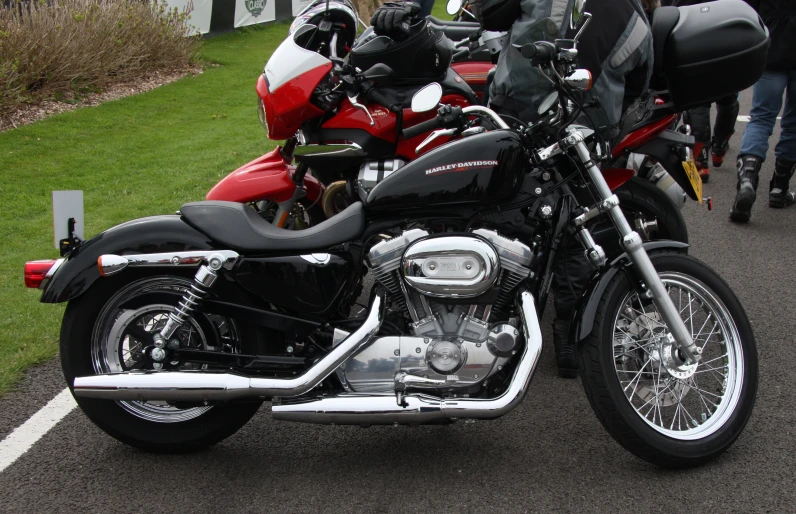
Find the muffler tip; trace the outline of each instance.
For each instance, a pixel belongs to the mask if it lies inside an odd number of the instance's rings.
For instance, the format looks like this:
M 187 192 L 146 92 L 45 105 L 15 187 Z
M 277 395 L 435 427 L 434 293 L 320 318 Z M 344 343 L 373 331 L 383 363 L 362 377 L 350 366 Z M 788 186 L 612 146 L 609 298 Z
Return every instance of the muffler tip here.
M 105 254 L 107 255 L 102 255 L 98 258 L 97 265 L 100 275 L 104 277 L 112 275 L 121 271 L 127 267 L 130 261 L 124 257 L 112 254 Z

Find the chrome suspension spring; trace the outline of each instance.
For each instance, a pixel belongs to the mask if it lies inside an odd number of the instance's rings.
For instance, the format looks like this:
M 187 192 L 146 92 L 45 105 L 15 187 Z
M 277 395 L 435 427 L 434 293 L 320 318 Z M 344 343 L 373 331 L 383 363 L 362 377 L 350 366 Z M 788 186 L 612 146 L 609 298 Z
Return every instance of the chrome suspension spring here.
M 190 318 L 209 292 L 218 277 L 217 272 L 223 266 L 224 260 L 223 256 L 213 254 L 208 259 L 208 264 L 200 266 L 194 278 L 194 282 L 185 292 L 174 311 L 169 313 L 167 322 L 155 339 L 155 346 L 161 348 L 173 336 L 174 332 Z

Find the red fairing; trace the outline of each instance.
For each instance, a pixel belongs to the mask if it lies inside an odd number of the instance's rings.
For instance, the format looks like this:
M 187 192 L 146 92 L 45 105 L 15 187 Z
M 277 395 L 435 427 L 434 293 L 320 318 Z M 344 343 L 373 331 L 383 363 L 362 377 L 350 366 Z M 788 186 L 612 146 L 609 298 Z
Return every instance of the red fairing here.
M 369 118 L 363 110 L 353 107 L 348 100 L 344 99 L 339 109 L 338 114 L 324 123 L 322 129 L 357 129 L 366 131 L 374 136 L 392 143 L 396 140 L 397 118 L 395 114 L 383 106 L 376 104 L 367 104 L 368 110 L 373 118 L 375 125 L 371 126 Z M 396 155 L 411 160 L 416 159 L 415 149 L 429 134 L 423 134 L 408 140 L 399 139 Z M 407 128 L 437 116 L 435 111 L 416 113 L 409 109 L 403 109 L 403 127 Z M 468 101 L 460 95 L 447 95 L 441 99 L 441 103 L 461 107 L 465 107 L 469 105 Z M 424 153 L 449 141 L 449 137 L 441 137 L 425 149 Z
M 291 199 L 296 187 L 291 177 L 295 167 L 287 164 L 278 147 L 272 151 L 245 165 L 234 171 L 221 180 L 206 196 L 206 200 L 230 201 L 243 203 L 264 200 L 280 203 Z M 306 174 L 304 182 L 307 198 L 314 202 L 322 195 L 324 188 L 314 177 Z
M 330 64 L 326 63 L 289 80 L 274 91 L 270 92 L 264 76 L 260 75 L 257 82 L 256 89 L 264 105 L 269 136 L 270 139 L 281 140 L 292 137 L 304 121 L 323 115 L 323 111 L 310 102 L 311 95 L 317 86 L 330 70 Z
M 618 188 L 634 176 L 635 172 L 633 170 L 624 168 L 607 168 L 602 170 L 602 172 L 607 184 L 612 191 Z
M 672 114 L 650 124 L 642 127 L 625 136 L 621 142 L 613 149 L 612 154 L 614 158 L 621 156 L 623 152 L 636 148 L 646 143 L 671 126 L 677 121 L 677 114 Z
M 481 101 L 482 101 L 489 71 L 495 66 L 490 62 L 476 61 L 474 62 L 461 62 L 452 64 L 451 68 L 458 73 L 473 90 Z

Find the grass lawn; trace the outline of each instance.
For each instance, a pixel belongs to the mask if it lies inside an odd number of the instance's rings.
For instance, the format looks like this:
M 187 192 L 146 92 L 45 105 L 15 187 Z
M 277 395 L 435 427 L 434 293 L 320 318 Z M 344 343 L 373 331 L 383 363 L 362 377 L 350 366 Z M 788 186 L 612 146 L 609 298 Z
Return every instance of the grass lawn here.
M 272 149 L 277 143 L 266 139 L 256 113 L 255 81 L 270 54 L 286 35 L 288 24 L 275 24 L 267 27 L 253 28 L 208 39 L 201 50 L 204 58 L 221 66 L 211 66 L 198 76 L 185 78 L 147 93 L 59 115 L 0 135 L 0 257 L 0 395 L 9 390 L 27 367 L 52 357 L 58 352 L 58 333 L 64 305 L 39 304 L 40 291 L 25 289 L 22 277 L 23 265 L 29 260 L 59 257 L 53 246 L 51 190 L 79 189 L 84 191 L 86 238 L 114 225 L 137 217 L 174 212 L 184 203 L 203 199 L 206 192 L 230 171 Z M 443 2 L 437 1 L 433 14 L 447 19 Z

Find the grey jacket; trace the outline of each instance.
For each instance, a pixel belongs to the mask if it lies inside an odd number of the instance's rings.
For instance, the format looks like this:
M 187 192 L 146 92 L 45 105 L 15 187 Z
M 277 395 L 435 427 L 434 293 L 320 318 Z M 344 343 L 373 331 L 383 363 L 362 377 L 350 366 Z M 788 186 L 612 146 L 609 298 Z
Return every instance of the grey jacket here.
M 594 15 L 591 23 L 584 33 L 579 45 L 579 65 L 590 70 L 594 80 L 592 90 L 584 95 L 583 102 L 595 104 L 587 112 L 598 127 L 608 131 L 605 135 L 610 137 L 611 130 L 619 121 L 625 105 L 646 91 L 652 71 L 653 44 L 649 25 L 638 0 L 586 0 L 585 11 Z M 491 103 L 501 112 L 529 121 L 535 119 L 537 106 L 550 90 L 549 82 L 520 53 L 514 45 L 521 45 L 540 39 L 540 21 L 550 17 L 554 25 L 547 29 L 547 40 L 575 36 L 568 26 L 573 0 L 521 0 L 522 13 L 510 29 L 509 42 L 501 53 L 490 93 Z

